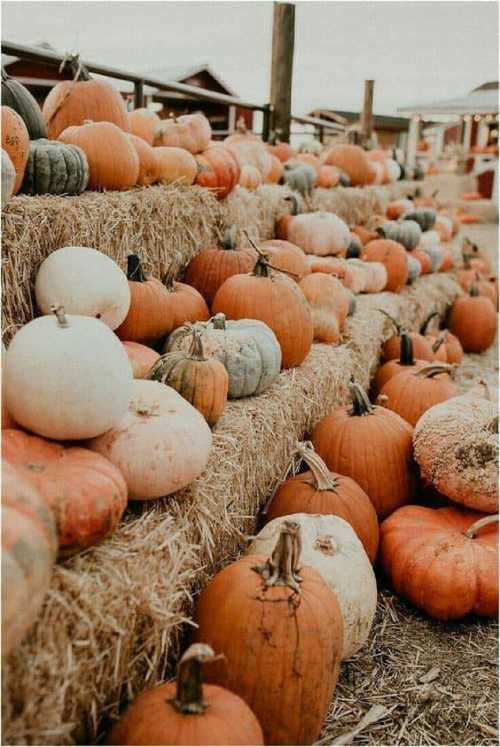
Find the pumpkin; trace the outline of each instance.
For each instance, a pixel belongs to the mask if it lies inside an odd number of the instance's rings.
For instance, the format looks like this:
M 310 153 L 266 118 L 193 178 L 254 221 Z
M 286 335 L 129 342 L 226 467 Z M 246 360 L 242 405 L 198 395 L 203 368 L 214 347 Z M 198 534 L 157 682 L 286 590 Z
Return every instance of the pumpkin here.
M 313 254 L 318 256 L 333 255 L 345 252 L 350 242 L 350 232 L 348 226 L 338 217 L 332 213 L 319 211 L 295 216 L 288 225 L 287 236 L 288 240 L 300 247 L 307 254 Z
M 265 514 L 266 522 L 293 514 L 314 514 L 338 516 L 350 524 L 361 542 L 370 561 L 374 563 L 377 555 L 378 543 L 378 522 L 376 513 L 370 499 L 358 484 L 348 477 L 330 472 L 322 459 L 315 451 L 311 442 L 298 443 L 296 454 L 300 460 L 308 466 L 308 471 L 299 473 L 282 483 L 274 494 Z
M 358 259 L 349 259 L 347 262 L 352 279 L 351 289 L 356 294 L 364 293 L 369 283 L 369 277 L 368 263 Z
M 350 524 L 340 517 L 333 515 L 312 515 L 308 513 L 295 513 L 286 517 L 287 522 L 292 522 L 300 526 L 302 564 L 316 570 L 334 593 L 338 601 L 343 617 L 344 640 L 341 657 L 345 659 L 355 655 L 367 640 L 373 622 L 377 601 L 377 586 L 373 569 L 360 541 Z M 248 555 L 271 555 L 283 523 L 282 517 L 269 522 L 253 540 L 247 551 Z
M 262 730 L 255 716 L 242 699 L 233 693 L 216 685 L 203 684 L 203 666 L 217 659 L 209 646 L 199 643 L 190 646 L 180 659 L 176 683 L 164 683 L 146 690 L 134 699 L 107 738 L 106 744 L 126 747 L 134 745 L 204 745 L 208 744 L 229 745 L 264 745 Z
M 8 154 L 2 147 L 1 168 L 1 207 L 3 209 L 13 196 L 16 179 L 16 171 Z
M 216 197 L 220 200 L 225 198 L 235 187 L 238 183 L 240 176 L 240 167 L 238 162 L 229 149 L 220 144 L 212 144 L 205 150 L 196 156 L 198 171 L 196 179 L 196 184 L 213 190 Z
M 223 313 L 230 319 L 257 319 L 268 325 L 275 334 L 281 347 L 283 368 L 289 368 L 300 365 L 305 359 L 310 351 L 313 339 L 313 322 L 307 302 L 301 290 L 294 282 L 281 273 L 271 270 L 266 260 L 259 255 L 252 273 L 235 275 L 226 280 L 217 292 L 212 305 L 212 314 Z
M 432 265 L 431 260 L 428 254 L 424 251 L 417 248 L 407 255 L 418 261 L 420 268 L 420 272 L 423 276 L 423 274 L 427 274 L 432 272 Z
M 432 248 L 440 246 L 440 240 L 439 235 L 436 231 L 432 230 L 429 230 L 422 232 L 419 242 L 418 247 L 421 249 L 425 249 Z
M 276 221 L 275 232 L 276 239 L 281 240 L 287 240 L 289 226 L 293 218 L 299 214 L 299 205 L 296 195 L 290 194 L 283 197 L 283 202 L 291 205 L 290 213 L 282 216 Z
M 349 312 L 349 298 L 346 290 L 339 279 L 328 274 L 322 273 L 312 273 L 304 278 L 299 285 L 310 305 L 313 319 L 315 340 L 322 342 L 336 342 L 339 338 L 339 333 L 344 327 Z M 332 333 L 333 339 L 319 339 L 329 337 L 329 329 L 332 322 L 332 314 L 335 318 L 337 324 L 333 323 Z
M 135 380 L 128 410 L 116 425 L 101 436 L 88 442 L 88 447 L 104 456 L 121 471 L 126 481 L 130 500 L 148 500 L 168 495 L 186 487 L 200 476 L 207 465 L 212 443 L 211 431 L 202 415 L 175 390 L 156 381 L 144 380 Z
M 455 264 L 454 259 L 452 252 L 448 249 L 442 249 L 442 260 L 439 268 L 439 272 L 447 272 L 453 269 Z
M 453 227 L 452 223 L 450 219 L 443 215 L 437 214 L 434 226 L 434 230 L 438 233 L 441 241 L 450 241 L 453 235 Z
M 479 247 L 473 242 L 466 238 L 463 243 L 462 250 L 462 254 L 464 258 L 464 265 L 465 263 L 466 255 L 469 255 L 470 263 L 471 267 L 481 273 L 488 274 L 491 272 L 491 261 L 488 252 L 479 249 Z
M 298 282 L 312 271 L 309 270 L 308 258 L 302 249 L 289 241 L 276 239 L 262 242 L 259 246 L 260 250 L 266 255 L 273 268 L 291 276 Z
M 134 379 L 146 379 L 151 368 L 157 361 L 161 355 L 156 351 L 142 344 L 130 341 L 123 341 L 122 344 L 129 359 L 132 369 Z
M 238 185 L 250 191 L 254 191 L 262 185 L 262 176 L 260 171 L 254 166 L 243 164 L 241 170 Z
M 249 272 L 253 269 L 256 257 L 254 250 L 238 247 L 236 241 L 237 233 L 236 226 L 232 225 L 226 230 L 220 248 L 205 250 L 196 255 L 190 262 L 186 270 L 184 279 L 185 283 L 194 287 L 203 297 L 210 306 L 217 291 L 226 279 L 234 275 Z
M 421 274 L 421 265 L 419 261 L 414 257 L 407 254 L 408 277 L 407 284 L 412 284 Z
M 99 435 L 115 425 L 126 410 L 132 389 L 132 371 L 126 354 L 120 342 L 107 326 L 98 320 L 78 315 L 66 315 L 61 306 L 55 306 L 53 315 L 40 317 L 30 322 L 19 330 L 12 340 L 5 356 L 5 397 L 7 408 L 17 423 L 38 435 L 59 440 L 78 440 Z
M 211 141 L 212 131 L 209 120 L 201 113 L 184 115 L 177 118 L 171 115 L 169 119 L 163 121 L 156 127 L 154 145 L 157 146 L 163 146 L 186 150 L 193 154 L 201 153 L 207 149 Z
M 431 273 L 439 271 L 442 265 L 444 258 L 444 254 L 440 246 L 435 245 L 431 246 L 422 247 L 421 250 L 423 252 L 427 255 L 430 261 L 431 265 Z
M 384 183 L 386 177 L 386 173 L 385 166 L 381 163 L 375 161 L 369 160 L 368 163 L 368 173 L 366 183 L 370 185 L 379 185 Z
M 386 288 L 387 282 L 387 271 L 385 265 L 379 262 L 364 262 L 367 270 L 367 281 L 365 287 L 365 293 L 377 293 L 381 292 Z
M 224 143 L 231 151 L 236 158 L 241 168 L 246 165 L 257 168 L 260 173 L 263 180 L 265 180 L 272 167 L 271 155 L 260 138 L 247 131 L 244 121 L 237 122 L 237 129 L 236 133 L 225 138 Z
M 277 184 L 282 180 L 284 170 L 283 165 L 280 159 L 273 155 L 271 155 L 271 168 L 265 179 L 266 183 Z
M 301 152 L 296 156 L 294 160 L 300 163 L 305 163 L 309 165 L 314 169 L 316 173 L 316 177 L 319 176 L 322 165 L 321 161 L 318 156 L 311 153 Z
M 391 220 L 398 220 L 403 214 L 412 210 L 413 208 L 413 203 L 411 199 L 402 199 L 398 200 L 395 200 L 388 203 L 385 210 L 386 217 Z
M 316 182 L 317 176 L 316 170 L 309 164 L 302 162 L 288 162 L 284 164 L 283 180 L 289 189 L 299 193 L 304 199 L 311 198 L 313 188 Z
M 496 287 L 496 278 L 490 278 L 487 280 L 482 280 L 477 272 L 476 277 L 474 285 L 477 290 L 479 295 L 488 298 L 493 304 L 496 308 L 498 301 L 498 295 Z
M 69 127 L 82 126 L 88 119 L 96 123 L 111 123 L 121 130 L 128 133 L 129 127 L 125 103 L 120 92 L 107 81 L 91 79 L 87 69 L 80 62 L 76 54 L 64 60 L 74 75 L 74 79 L 57 83 L 49 92 L 43 104 L 42 114 L 47 126 L 48 138 L 53 139 L 60 139 L 61 133 Z M 115 168 L 124 167 L 119 160 Z M 105 136 L 96 134 L 97 139 Z
M 374 262 L 381 262 L 385 267 L 387 271 L 387 279 L 386 290 L 396 292 L 402 289 L 408 280 L 408 268 L 406 254 L 404 247 L 397 242 L 387 239 L 380 239 L 368 242 L 365 246 L 362 257 L 364 260 Z
M 396 592 L 432 617 L 441 620 L 458 620 L 471 613 L 486 617 L 496 617 L 498 612 L 498 516 L 487 517 L 474 511 L 460 511 L 452 507 L 434 509 L 418 506 L 407 506 L 398 510 L 381 525 L 381 563 Z
M 312 744 L 319 736 L 338 677 L 343 644 L 343 616 L 336 597 L 318 572 L 309 566 L 300 564 L 300 525 L 284 520 L 278 540 L 271 555 L 247 555 L 228 565 L 212 579 L 200 595 L 195 616 L 197 641 L 205 641 L 225 657 L 224 663 L 216 663 L 207 673 L 207 680 L 227 687 L 245 700 L 257 717 L 263 729 L 266 744 Z M 263 674 L 256 662 L 261 662 L 265 669 Z
M 426 322 L 435 316 L 434 312 L 423 323 L 420 333 L 409 332 L 407 333 L 411 340 L 413 348 L 413 353 L 416 358 L 427 361 L 433 361 L 435 358 L 432 348 L 432 341 L 425 338 Z M 385 341 L 382 347 L 382 354 L 381 358 L 383 362 L 400 358 L 401 354 L 401 337 L 403 329 L 394 318 L 382 309 L 378 309 L 392 324 L 398 333 L 390 337 Z
M 190 331 L 190 347 L 188 352 L 178 351 L 171 351 L 160 357 L 149 372 L 148 378 L 170 386 L 178 392 L 202 414 L 210 426 L 215 426 L 222 414 L 227 400 L 229 381 L 228 374 L 223 364 L 213 356 L 206 356 L 204 352 L 202 333 L 201 329 L 193 326 Z
M 2 459 L 2 515 L 1 519 L 2 531 L 2 656 L 5 657 L 15 649 L 34 622 L 49 587 L 57 550 L 57 539 L 54 518 L 50 509 L 33 485 L 27 481 L 9 464 Z
M 135 149 L 139 159 L 139 172 L 137 182 L 138 186 L 149 186 L 153 184 L 157 181 L 158 173 L 158 164 L 156 152 L 145 140 L 130 133 L 128 136 Z
M 480 296 L 476 286 L 472 285 L 469 294 L 456 299 L 451 308 L 448 320 L 448 327 L 451 333 L 457 337 L 461 344 L 464 351 L 478 353 L 488 349 L 493 344 L 496 334 L 497 317 L 494 305 L 490 299 L 484 296 Z
M 35 282 L 35 294 L 38 308 L 42 314 L 49 314 L 54 303 L 62 305 L 67 313 L 98 318 L 113 330 L 126 319 L 130 304 L 130 290 L 125 274 L 111 258 L 99 251 L 86 247 L 69 246 L 53 251 L 40 265 Z
M 457 395 L 457 388 L 450 378 L 451 368 L 447 363 L 430 363 L 416 369 L 400 372 L 384 384 L 380 391 L 384 407 L 398 414 L 414 427 L 421 416 L 431 407 Z
M 314 255 L 307 255 L 307 261 L 311 273 L 320 272 L 335 275 L 341 281 L 345 288 L 352 289 L 355 282 L 353 273 L 347 261 L 341 258 L 328 256 L 324 257 L 317 257 Z
M 229 376 L 228 397 L 234 399 L 259 394 L 266 390 L 278 377 L 281 367 L 281 350 L 275 335 L 267 325 L 256 320 L 245 319 L 234 321 L 226 320 L 224 314 L 217 314 L 203 326 L 203 342 L 205 354 L 213 356 L 223 364 Z M 165 348 L 166 352 L 177 350 L 188 351 L 190 344 L 190 328 L 188 324 L 175 330 L 169 337 Z
M 409 211 L 403 215 L 403 220 L 410 220 L 416 222 L 420 227 L 423 232 L 433 229 L 437 216 L 437 211 L 431 208 L 419 207 Z
M 79 147 L 86 155 L 89 167 L 89 176 L 88 185 L 89 189 L 110 189 L 123 190 L 128 189 L 136 184 L 139 176 L 140 163 L 135 147 L 127 136 L 118 126 L 109 122 L 98 122 L 86 121 L 81 125 L 68 127 L 59 134 L 58 138 L 61 142 Z
M 418 188 L 415 193 L 414 203 L 415 207 L 420 208 L 431 208 L 436 210 L 438 208 L 438 204 L 436 198 L 439 190 L 434 191 L 431 195 L 423 196 L 422 195 L 420 188 Z
M 47 137 L 47 131 L 40 107 L 35 99 L 27 88 L 17 80 L 8 76 L 2 67 L 2 103 L 15 111 L 21 118 L 26 126 L 30 140 L 35 140 Z
M 60 195 L 76 195 L 81 193 L 86 189 L 89 179 L 89 166 L 85 152 L 77 146 L 46 139 L 31 141 L 21 190 L 23 193 L 35 195 L 49 194 Z
M 415 490 L 415 471 L 412 459 L 412 438 L 413 428 L 397 414 L 382 407 L 371 405 L 363 389 L 357 384 L 351 382 L 352 407 L 338 408 L 319 422 L 313 432 L 312 441 L 316 450 L 331 470 L 348 476 L 355 480 L 370 498 L 379 517 L 384 517 L 400 506 L 411 501 Z
M 304 154 L 313 154 L 317 156 L 320 156 L 323 150 L 323 146 L 321 142 L 317 140 L 308 140 L 300 143 L 299 149 L 299 153 Z
M 95 544 L 114 531 L 127 505 L 127 488 L 121 472 L 103 457 L 89 450 L 78 447 L 65 448 L 61 445 L 17 430 L 5 430 L 2 435 L 2 456 L 25 481 L 30 482 L 53 512 L 56 522 L 60 554 L 66 555 Z
M 178 182 L 188 186 L 192 185 L 196 180 L 198 173 L 197 161 L 191 153 L 185 149 L 176 147 L 160 147 L 154 147 L 154 153 L 156 158 L 157 172 L 157 179 L 159 183 L 170 184 L 174 182 Z
M 498 415 L 496 406 L 489 398 L 489 393 L 483 383 L 463 395 L 450 399 L 429 409 L 418 422 L 414 436 L 414 453 L 423 477 L 440 492 L 451 500 L 472 509 L 493 513 L 498 511 Z
M 328 150 L 324 155 L 323 160 L 325 164 L 335 166 L 347 174 L 351 182 L 352 186 L 362 186 L 366 184 L 368 179 L 368 160 L 365 153 L 361 147 L 354 145 L 337 145 Z
M 268 144 L 267 147 L 268 151 L 274 156 L 276 157 L 283 163 L 295 157 L 296 155 L 296 151 L 289 143 L 277 141 L 273 144 Z
M 197 290 L 189 285 L 174 281 L 172 272 L 167 272 L 163 283 L 156 279 L 147 277 L 143 271 L 140 259 L 137 255 L 129 255 L 127 274 L 131 297 L 128 314 L 116 331 L 119 339 L 145 343 L 159 339 L 187 321 L 203 321 L 209 318 L 208 308 L 203 298 Z
M 391 379 L 401 373 L 407 371 L 415 371 L 422 366 L 426 365 L 427 361 L 416 359 L 413 352 L 413 344 L 411 336 L 405 331 L 401 331 L 400 336 L 400 353 L 399 358 L 389 360 L 378 368 L 374 379 L 372 389 L 375 396 L 379 394 L 384 385 Z
M 155 133 L 156 129 L 161 123 L 160 117 L 154 112 L 146 108 L 139 108 L 127 113 L 127 120 L 130 131 L 134 136 L 138 137 L 151 146 L 154 146 Z
M 457 270 L 457 280 L 464 291 L 468 292 L 473 284 L 477 282 L 480 276 L 478 270 L 472 266 L 472 262 L 471 255 L 467 254 L 463 254 L 463 266 Z
M 374 240 L 380 239 L 378 232 L 369 230 L 363 226 L 355 226 L 352 231 L 360 240 L 363 246 Z
M 463 358 L 463 349 L 460 342 L 457 337 L 447 330 L 442 333 L 443 345 L 442 343 L 446 356 L 445 361 L 450 364 L 460 364 Z
M 6 106 L 1 106 L 1 141 L 2 149 L 6 151 L 15 170 L 16 175 L 13 190 L 14 195 L 19 192 L 23 179 L 29 153 L 29 136 L 27 128 L 20 116 L 12 109 Z
M 340 176 L 340 172 L 335 166 L 321 165 L 319 171 L 316 182 L 316 187 L 327 188 L 331 188 L 335 187 L 339 184 Z
M 392 222 L 385 223 L 377 229 L 378 234 L 383 238 L 389 239 L 399 243 L 405 247 L 409 251 L 413 250 L 419 243 L 422 233 L 420 226 L 415 221 L 405 220 L 400 223 Z

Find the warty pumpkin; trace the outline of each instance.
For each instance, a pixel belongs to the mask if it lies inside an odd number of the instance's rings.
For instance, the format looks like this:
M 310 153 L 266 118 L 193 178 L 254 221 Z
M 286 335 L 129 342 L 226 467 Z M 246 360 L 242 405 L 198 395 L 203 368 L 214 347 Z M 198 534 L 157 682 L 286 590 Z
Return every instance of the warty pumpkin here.
M 203 187 L 213 190 L 215 195 L 219 200 L 224 199 L 227 195 L 231 193 L 238 183 L 241 170 L 238 162 L 229 149 L 218 143 L 211 143 L 209 147 L 201 153 L 196 156 L 198 171 L 196 178 L 196 184 Z
M 88 447 L 104 456 L 120 469 L 126 481 L 130 500 L 147 500 L 169 495 L 188 486 L 201 474 L 207 465 L 212 443 L 211 431 L 202 415 L 175 390 L 156 381 L 144 380 L 134 380 L 128 411 L 116 425 L 101 436 L 88 442 Z
M 16 430 L 5 430 L 2 435 L 2 456 L 27 482 L 31 483 L 53 512 L 56 523 L 60 554 L 67 555 L 95 544 L 114 531 L 127 505 L 127 488 L 121 472 L 101 455 L 80 447 L 68 447 Z
M 183 149 L 193 154 L 201 153 L 207 149 L 211 140 L 212 134 L 211 126 L 209 120 L 201 113 L 197 113 L 179 116 L 178 118 L 172 115 L 167 120 L 162 120 L 155 130 L 155 135 L 154 146 L 160 146 L 173 147 L 179 149 Z
M 14 168 L 16 176 L 13 187 L 12 194 L 17 194 L 21 187 L 28 158 L 29 152 L 29 135 L 26 126 L 20 116 L 12 109 L 6 106 L 1 106 L 1 145 L 8 155 Z
M 223 364 L 229 376 L 228 397 L 234 399 L 259 394 L 266 390 L 277 378 L 281 369 L 281 349 L 275 335 L 267 325 L 257 320 L 246 319 L 238 320 L 226 320 L 224 314 L 217 314 L 203 325 L 203 341 L 205 354 L 213 356 Z M 190 325 L 183 325 L 169 336 L 165 350 L 169 352 L 175 350 L 189 351 L 190 342 Z
M 307 467 L 307 471 L 296 474 L 279 485 L 265 511 L 266 522 L 293 514 L 313 514 L 338 516 L 350 524 L 360 540 L 371 563 L 375 562 L 378 546 L 378 524 L 377 515 L 369 498 L 360 486 L 350 478 L 330 471 L 323 460 L 315 451 L 312 442 L 303 442 L 298 444 L 296 451 L 293 456 L 291 467 L 298 469 L 302 461 Z
M 448 320 L 448 328 L 459 340 L 465 352 L 482 352 L 490 347 L 495 339 L 497 327 L 497 316 L 495 307 L 490 299 L 480 295 L 478 290 L 473 284 L 468 295 L 457 298 L 451 308 Z
M 222 415 L 228 394 L 229 380 L 227 371 L 223 364 L 213 356 L 205 356 L 203 345 L 203 330 L 194 326 L 189 331 L 190 346 L 188 351 L 174 350 L 166 353 L 155 363 L 149 373 L 148 378 L 172 387 L 202 414 L 210 426 L 214 426 Z
M 58 303 L 62 305 L 67 313 L 93 317 L 100 320 L 112 329 L 118 327 L 126 318 L 130 305 L 130 289 L 125 274 L 111 258 L 99 251 L 86 247 L 69 246 L 53 251 L 40 265 L 35 282 L 35 294 L 38 308 L 42 314 L 49 314 L 53 305 Z
M 139 171 L 136 183 L 140 186 L 149 186 L 155 183 L 158 177 L 158 163 L 155 151 L 144 139 L 130 133 L 128 136 L 136 151 L 139 161 Z
M 398 507 L 411 501 L 415 491 L 415 468 L 412 458 L 412 427 L 397 414 L 379 406 L 371 405 L 366 394 L 358 384 L 351 382 L 352 406 L 339 408 L 323 418 L 316 426 L 313 432 L 312 441 L 316 450 L 331 470 L 349 476 L 357 482 L 370 498 L 379 517 L 385 517 Z
M 413 370 L 403 371 L 392 377 L 383 385 L 380 391 L 380 402 L 388 409 L 398 414 L 414 427 L 421 416 L 431 407 L 457 395 L 457 389 L 450 376 L 452 369 L 449 364 L 433 362 Z
M 492 513 L 498 511 L 498 413 L 496 405 L 491 401 L 488 387 L 482 383 L 461 396 L 450 399 L 429 409 L 420 419 L 414 432 L 414 453 L 423 477 L 441 493 L 454 502 L 476 510 Z
M 134 379 L 146 379 L 151 368 L 160 357 L 159 353 L 147 346 L 131 341 L 121 341 L 131 365 Z
M 177 181 L 187 186 L 192 185 L 196 180 L 198 173 L 198 167 L 197 162 L 193 155 L 187 150 L 179 147 L 161 147 L 154 147 L 154 152 L 156 160 L 157 174 L 157 181 L 161 183 L 170 184 Z
M 49 194 L 60 195 L 78 195 L 86 189 L 89 179 L 89 166 L 85 152 L 77 146 L 46 139 L 31 141 L 21 190 L 23 193 L 35 195 Z
M 352 186 L 362 186 L 367 183 L 368 175 L 368 160 L 365 153 L 361 147 L 354 145 L 337 145 L 326 151 L 323 157 L 323 162 L 328 165 L 334 165 L 349 176 Z
M 161 123 L 161 120 L 156 113 L 146 108 L 140 108 L 127 112 L 127 119 L 130 131 L 134 136 L 138 137 L 151 146 L 154 145 L 155 132 L 157 128 Z
M 190 646 L 183 655 L 179 663 L 176 682 L 157 685 L 140 693 L 128 707 L 125 713 L 114 726 L 105 743 L 123 747 L 158 745 L 264 745 L 262 730 L 255 715 L 239 696 L 216 685 L 203 684 L 203 666 L 217 659 L 212 649 L 206 644 L 198 643 Z
M 381 540 L 380 555 L 382 566 L 397 593 L 434 618 L 441 620 L 458 620 L 471 613 L 486 617 L 496 617 L 498 612 L 498 516 L 485 517 L 478 512 L 464 511 L 449 507 L 435 509 L 418 506 L 405 506 L 392 514 L 381 526 Z
M 312 515 L 308 513 L 295 513 L 286 517 L 286 521 L 295 523 L 300 527 L 301 547 L 301 563 L 316 570 L 336 596 L 342 613 L 344 636 L 341 659 L 349 658 L 359 651 L 367 639 L 373 622 L 377 601 L 377 586 L 374 573 L 369 560 L 359 539 L 350 524 L 339 516 L 331 515 Z M 284 522 L 281 517 L 269 522 L 258 534 L 247 549 L 247 555 L 271 555 Z
M 30 140 L 35 140 L 48 137 L 46 127 L 39 104 L 26 87 L 19 81 L 8 76 L 2 67 L 1 75 L 2 79 L 1 92 L 2 90 L 2 103 L 17 112 L 26 126 Z
M 275 334 L 281 347 L 283 368 L 289 368 L 300 365 L 305 359 L 310 351 L 313 339 L 313 326 L 311 314 L 306 299 L 297 284 L 282 273 L 273 271 L 263 257 L 259 256 L 251 273 L 235 275 L 226 280 L 217 292 L 212 305 L 212 314 L 223 313 L 230 319 L 257 319 L 268 325 Z
M 50 584 L 57 548 L 57 537 L 54 519 L 51 510 L 35 488 L 20 475 L 14 467 L 2 460 L 1 470 L 2 484 L 2 514 L 1 518 L 2 540 L 1 586 L 2 590 L 2 657 L 6 657 L 15 649 L 34 622 Z
M 350 232 L 348 226 L 339 217 L 332 213 L 321 211 L 296 215 L 289 223 L 287 229 L 287 236 L 288 240 L 300 247 L 307 254 L 313 254 L 318 256 L 333 255 L 345 252 L 350 242 Z
M 265 254 L 273 268 L 283 272 L 291 276 L 298 282 L 312 271 L 309 270 L 308 258 L 301 248 L 286 240 L 270 239 L 259 244 L 259 248 Z
M 245 700 L 257 717 L 263 729 L 266 744 L 312 744 L 319 736 L 338 677 L 344 637 L 342 613 L 335 595 L 316 570 L 300 563 L 300 528 L 297 523 L 284 521 L 275 547 L 270 557 L 263 555 L 247 555 L 228 565 L 211 580 L 200 596 L 195 615 L 197 641 L 205 641 L 215 650 L 224 655 L 225 660 L 206 668 L 208 681 L 225 686 Z
M 86 316 L 66 315 L 62 307 L 54 307 L 54 314 L 37 318 L 20 329 L 13 338 L 6 353 L 4 371 L 6 404 L 14 419 L 23 427 L 41 436 L 59 440 L 79 440 L 99 435 L 115 425 L 126 411 L 132 390 L 132 370 L 124 349 L 112 331 L 101 321 Z
M 379 394 L 383 386 L 392 378 L 405 371 L 415 371 L 419 368 L 425 365 L 428 361 L 420 359 L 415 359 L 413 351 L 413 342 L 407 331 L 401 331 L 400 336 L 400 353 L 399 358 L 389 360 L 378 368 L 373 382 L 372 389 L 375 396 Z
M 238 183 L 240 187 L 242 187 L 250 191 L 254 191 L 262 185 L 262 176 L 260 171 L 254 166 L 246 164 L 242 164 Z
M 135 148 L 126 133 L 121 130 L 118 126 L 109 122 L 95 122 L 86 119 L 81 125 L 71 126 L 60 132 L 58 138 L 61 142 L 76 146 L 85 152 L 89 167 L 88 189 L 126 190 L 136 185 L 139 176 L 140 162 Z
M 1 204 L 2 210 L 12 197 L 14 192 L 14 188 L 16 180 L 16 171 L 8 154 L 2 147 L 1 164 Z
M 387 279 L 386 290 L 396 292 L 402 289 L 408 280 L 408 269 L 405 248 L 397 242 L 387 239 L 379 239 L 370 242 L 365 245 L 362 257 L 365 261 L 381 262 L 385 267 L 387 271 Z

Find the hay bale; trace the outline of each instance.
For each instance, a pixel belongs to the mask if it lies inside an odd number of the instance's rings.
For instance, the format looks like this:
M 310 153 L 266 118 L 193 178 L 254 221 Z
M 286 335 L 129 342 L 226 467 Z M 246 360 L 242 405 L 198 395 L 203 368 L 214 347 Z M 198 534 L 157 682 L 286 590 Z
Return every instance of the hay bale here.
M 129 699 L 144 687 L 162 679 L 177 655 L 181 625 L 189 622 L 193 606 L 193 593 L 242 549 L 246 535 L 255 531 L 257 512 L 283 474 L 297 439 L 302 439 L 328 410 L 348 401 L 348 384 L 351 374 L 366 387 L 377 364 L 381 344 L 392 332 L 388 319 L 376 311 L 379 307 L 416 328 L 434 305 L 441 314 L 460 290 L 454 280 L 446 275 L 425 276 L 399 295 L 385 293 L 359 298 L 357 312 L 349 322 L 342 346 L 315 345 L 302 367 L 283 372 L 271 388 L 259 397 L 230 402 L 214 431 L 214 448 L 206 472 L 185 492 L 130 511 L 110 540 L 56 566 L 50 592 L 34 629 L 4 667 L 4 744 L 89 744 L 117 713 L 121 701 Z

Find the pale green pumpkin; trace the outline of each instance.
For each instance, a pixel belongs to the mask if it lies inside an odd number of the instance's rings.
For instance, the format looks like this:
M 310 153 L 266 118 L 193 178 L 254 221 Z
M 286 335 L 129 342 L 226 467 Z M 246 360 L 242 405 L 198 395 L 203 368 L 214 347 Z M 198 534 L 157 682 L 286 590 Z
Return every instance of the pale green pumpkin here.
M 21 191 L 26 194 L 37 195 L 47 194 L 60 195 L 64 194 L 77 195 L 84 191 L 87 185 L 89 176 L 89 169 L 86 155 L 79 147 L 62 143 L 57 141 L 42 138 L 30 142 L 30 149 Z

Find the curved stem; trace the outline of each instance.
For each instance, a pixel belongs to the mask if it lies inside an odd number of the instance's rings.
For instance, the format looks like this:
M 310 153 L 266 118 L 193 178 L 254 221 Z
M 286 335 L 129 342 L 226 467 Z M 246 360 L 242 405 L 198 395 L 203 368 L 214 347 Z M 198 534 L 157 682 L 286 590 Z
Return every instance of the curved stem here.
M 51 305 L 50 309 L 56 316 L 59 327 L 64 328 L 70 327 L 65 313 L 64 308 L 62 305 L 56 303 Z
M 302 580 L 298 573 L 300 557 L 302 547 L 300 531 L 300 524 L 286 519 L 280 526 L 280 533 L 276 544 L 271 556 L 263 565 L 254 567 L 253 570 L 261 575 L 266 587 L 283 586 L 288 587 L 300 594 L 300 584 Z
M 92 79 L 87 68 L 81 63 L 79 54 L 67 54 L 64 58 L 60 65 L 59 72 L 62 72 L 67 65 L 72 75 L 74 81 L 88 81 Z
M 237 227 L 233 224 L 225 230 L 222 242 L 222 249 L 229 251 L 234 251 L 236 247 L 237 231 Z
M 454 369 L 453 365 L 445 363 L 439 363 L 435 362 L 424 366 L 413 373 L 415 376 L 421 378 L 431 378 L 436 375 L 443 373 L 451 374 Z
M 445 330 L 438 336 L 432 345 L 432 350 L 435 354 L 439 350 L 442 345 L 446 342 L 447 336 L 447 331 Z
M 429 324 L 432 319 L 438 316 L 438 314 L 437 310 L 435 310 L 430 314 L 428 315 L 422 324 L 420 328 L 420 334 L 425 335 L 427 331 L 428 327 Z
M 417 363 L 414 358 L 412 338 L 410 336 L 407 332 L 401 332 L 400 339 L 400 355 L 399 364 L 406 366 L 413 366 Z
M 319 455 L 315 451 L 312 444 L 309 440 L 308 442 L 299 442 L 297 452 L 300 457 L 308 466 L 313 476 L 316 489 L 319 491 L 327 490 L 335 492 L 338 487 L 338 482 Z
M 382 309 L 376 309 L 385 316 L 391 321 L 395 328 L 399 336 L 401 333 L 402 328 L 399 324 L 389 313 Z
M 132 281 L 139 282 L 146 282 L 146 277 L 144 274 L 139 256 L 134 254 L 132 254 L 127 256 L 127 278 Z
M 499 515 L 498 514 L 494 515 L 488 516 L 477 521 L 465 531 L 463 533 L 466 537 L 470 539 L 474 539 L 478 531 L 484 527 L 499 521 Z
M 370 414 L 374 411 L 374 407 L 370 402 L 368 397 L 363 388 L 353 380 L 351 380 L 350 385 L 351 395 L 352 393 L 353 405 L 349 415 L 356 416 L 365 416 Z
M 193 325 L 191 332 L 192 337 L 191 344 L 189 352 L 189 358 L 194 360 L 203 361 L 207 359 L 204 354 L 202 336 L 202 330 Z
M 187 715 L 192 714 L 202 714 L 207 707 L 203 697 L 203 665 L 224 658 L 220 655 L 216 657 L 213 650 L 208 644 L 198 643 L 190 646 L 183 655 L 178 666 L 176 689 L 176 697 L 170 700 L 171 704 L 180 712 Z
M 223 313 L 219 313 L 217 314 L 211 318 L 210 322 L 212 323 L 213 329 L 222 329 L 222 330 L 226 329 L 226 318 L 224 314 Z

